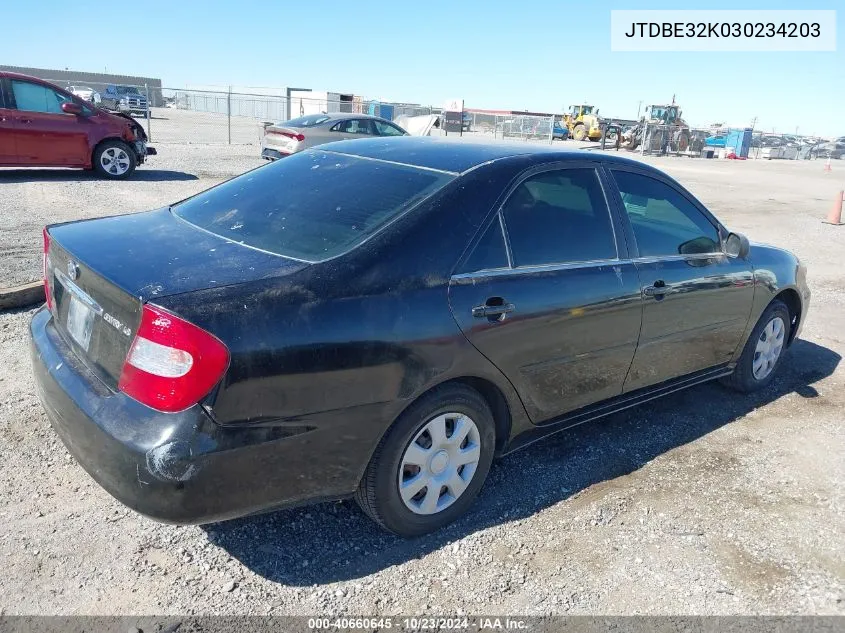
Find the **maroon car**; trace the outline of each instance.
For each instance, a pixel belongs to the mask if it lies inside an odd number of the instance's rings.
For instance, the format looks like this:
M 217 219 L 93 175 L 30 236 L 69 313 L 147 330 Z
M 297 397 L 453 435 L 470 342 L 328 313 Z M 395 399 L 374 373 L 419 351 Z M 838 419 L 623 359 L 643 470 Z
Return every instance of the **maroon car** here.
M 102 176 L 113 179 L 127 178 L 148 156 L 156 153 L 154 148 L 147 146 L 147 137 L 141 125 L 127 115 L 109 113 L 44 80 L 21 74 L 0 72 L 0 167 L 70 167 L 96 170 Z

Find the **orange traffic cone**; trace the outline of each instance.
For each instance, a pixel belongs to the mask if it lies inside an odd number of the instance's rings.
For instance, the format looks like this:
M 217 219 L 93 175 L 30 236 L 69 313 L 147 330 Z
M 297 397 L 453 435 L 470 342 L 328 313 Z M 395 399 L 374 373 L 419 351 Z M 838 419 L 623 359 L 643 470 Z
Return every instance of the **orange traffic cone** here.
M 831 172 L 831 160 L 829 156 L 828 157 L 825 164 L 824 169 L 825 172 Z
M 836 197 L 826 220 L 822 222 L 833 225 L 841 225 L 845 224 L 841 221 L 843 203 L 843 199 L 845 196 L 845 191 L 839 191 Z

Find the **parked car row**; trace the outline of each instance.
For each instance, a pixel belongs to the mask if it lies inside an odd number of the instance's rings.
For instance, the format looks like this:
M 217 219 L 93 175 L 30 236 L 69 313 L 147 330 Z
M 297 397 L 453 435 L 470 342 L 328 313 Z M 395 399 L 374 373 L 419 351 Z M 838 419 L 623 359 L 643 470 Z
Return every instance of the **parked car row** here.
M 0 167 L 69 167 L 93 170 L 105 178 L 122 179 L 130 177 L 138 165 L 143 164 L 148 156 L 156 154 L 156 150 L 147 144 L 147 136 L 142 126 L 128 115 L 120 113 L 110 113 L 81 96 L 38 78 L 10 72 L 0 72 Z M 73 88 L 95 100 L 94 94 L 83 87 Z

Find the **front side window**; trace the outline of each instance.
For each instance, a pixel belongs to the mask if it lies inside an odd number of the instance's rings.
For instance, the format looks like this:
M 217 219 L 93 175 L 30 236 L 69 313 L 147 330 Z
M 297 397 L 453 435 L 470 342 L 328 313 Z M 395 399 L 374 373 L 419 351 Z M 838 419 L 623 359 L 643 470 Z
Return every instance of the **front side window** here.
M 506 202 L 502 210 L 511 247 L 514 266 L 525 266 L 613 259 L 618 257 L 609 210 L 595 169 L 585 168 L 545 172 L 529 178 L 519 185 Z
M 613 174 L 621 194 L 623 202 L 634 233 L 640 255 L 644 257 L 716 253 L 721 251 L 720 239 L 717 228 L 685 197 L 669 185 L 644 175 L 614 170 Z
M 377 134 L 381 136 L 404 136 L 408 134 L 395 125 L 384 121 L 373 120 L 373 121 Z
M 18 110 L 43 113 L 62 114 L 61 103 L 72 101 L 68 97 L 45 86 L 24 81 L 11 80 L 12 91 Z

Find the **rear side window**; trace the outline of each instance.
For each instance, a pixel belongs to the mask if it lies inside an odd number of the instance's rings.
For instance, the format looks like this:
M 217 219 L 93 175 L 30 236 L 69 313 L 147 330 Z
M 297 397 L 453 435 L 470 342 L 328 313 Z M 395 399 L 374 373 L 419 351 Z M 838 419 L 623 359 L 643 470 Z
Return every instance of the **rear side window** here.
M 462 272 L 473 272 L 492 269 L 507 268 L 509 267 L 505 243 L 498 215 L 486 230 L 461 269 Z
M 613 259 L 618 255 L 609 211 L 596 171 L 585 168 L 545 172 L 529 178 L 519 185 L 502 208 L 515 266 L 525 266 Z
M 368 119 L 350 119 L 340 122 L 331 129 L 344 133 L 366 135 L 373 135 L 372 121 Z
M 346 252 L 452 180 L 454 176 L 430 170 L 365 159 L 353 156 L 313 150 L 299 153 L 242 175 L 174 206 L 173 211 L 178 217 L 222 237 L 277 254 L 307 261 L 320 261 Z

